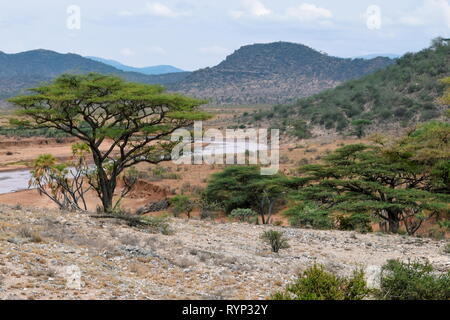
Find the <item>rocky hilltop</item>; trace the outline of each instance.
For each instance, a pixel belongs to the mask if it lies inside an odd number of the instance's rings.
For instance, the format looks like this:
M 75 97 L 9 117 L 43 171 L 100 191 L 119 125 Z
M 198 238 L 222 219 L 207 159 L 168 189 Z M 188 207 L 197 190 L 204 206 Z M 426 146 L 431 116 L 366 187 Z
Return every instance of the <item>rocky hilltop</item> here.
M 221 63 L 215 67 L 198 70 L 190 74 L 179 82 L 174 83 L 169 86 L 172 90 L 179 91 L 191 95 L 209 99 L 222 104 L 275 104 L 291 101 L 317 93 L 325 89 L 332 88 L 347 80 L 356 79 L 392 64 L 394 60 L 381 57 L 367 60 L 363 59 L 346 59 L 333 57 L 300 44 L 284 42 L 265 44 L 255 44 L 242 47 L 229 56 Z

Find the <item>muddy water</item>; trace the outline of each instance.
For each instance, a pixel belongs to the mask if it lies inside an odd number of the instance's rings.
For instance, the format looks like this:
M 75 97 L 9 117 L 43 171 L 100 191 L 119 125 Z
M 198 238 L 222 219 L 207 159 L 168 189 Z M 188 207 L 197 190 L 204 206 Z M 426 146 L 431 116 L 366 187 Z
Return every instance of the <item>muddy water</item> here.
M 23 190 L 28 188 L 28 182 L 31 176 L 30 171 L 26 170 L 19 170 L 21 171 L 0 172 L 0 194 L 4 194 L 18 191 Z
M 201 151 L 202 155 L 221 154 L 233 154 L 243 153 L 247 150 L 252 151 L 267 150 L 267 145 L 251 143 L 240 142 L 232 143 L 216 143 L 212 142 Z M 0 194 L 10 193 L 22 190 L 28 189 L 28 183 L 30 179 L 31 175 L 29 170 L 22 170 L 18 171 L 0 172 Z

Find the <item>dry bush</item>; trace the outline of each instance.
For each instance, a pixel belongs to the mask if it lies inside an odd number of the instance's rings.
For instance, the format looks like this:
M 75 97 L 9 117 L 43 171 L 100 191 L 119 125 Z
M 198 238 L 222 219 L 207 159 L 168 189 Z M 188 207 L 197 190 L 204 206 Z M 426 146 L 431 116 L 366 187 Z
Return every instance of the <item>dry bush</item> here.
M 184 256 L 179 256 L 181 257 L 177 257 L 172 260 L 171 261 L 172 264 L 184 269 L 195 265 L 197 264 L 195 261 L 189 258 Z
M 138 246 L 140 242 L 140 240 L 137 236 L 130 234 L 125 234 L 119 238 L 120 243 L 124 245 L 134 246 Z
M 137 274 L 139 276 L 143 276 L 147 275 L 149 270 L 148 269 L 146 266 L 141 263 L 134 262 L 130 264 L 129 267 L 130 272 Z
M 56 272 L 54 269 L 50 268 L 43 268 L 45 269 L 39 268 L 35 268 L 37 269 L 33 269 L 28 272 L 28 276 L 34 277 L 37 278 L 47 278 L 45 279 L 51 278 L 55 278 L 56 276 Z
M 39 232 L 35 231 L 28 227 L 24 227 L 20 228 L 17 234 L 22 238 L 27 239 L 31 242 L 38 243 L 42 242 L 43 240 Z

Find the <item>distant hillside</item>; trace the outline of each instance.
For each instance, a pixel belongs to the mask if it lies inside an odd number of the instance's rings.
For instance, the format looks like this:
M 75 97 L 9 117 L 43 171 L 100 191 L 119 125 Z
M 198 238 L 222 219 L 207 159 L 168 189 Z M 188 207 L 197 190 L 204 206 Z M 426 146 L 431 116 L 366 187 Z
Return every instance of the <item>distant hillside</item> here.
M 41 82 L 50 80 L 63 73 L 83 73 L 94 72 L 117 75 L 129 81 L 132 81 L 152 84 L 157 83 L 165 85 L 179 81 L 188 74 L 186 73 L 179 73 L 160 75 L 146 75 L 134 72 L 125 72 L 108 65 L 88 59 L 76 54 L 61 54 L 56 52 L 45 50 L 34 50 L 15 54 L 7 54 L 0 51 L 0 99 L 9 97 L 22 92 L 26 89 L 35 86 Z
M 256 44 L 242 47 L 217 66 L 196 71 L 190 74 L 180 82 L 170 86 L 171 89 L 224 104 L 245 104 L 260 103 L 271 104 L 292 101 L 300 97 L 305 97 L 336 86 L 345 81 L 358 78 L 388 66 L 394 62 L 390 59 L 381 57 L 369 60 L 359 59 L 347 59 L 332 57 L 300 44 L 281 42 L 266 44 Z
M 450 76 L 450 45 L 445 41 L 417 53 L 409 53 L 400 58 L 391 66 L 360 79 L 347 82 L 335 88 L 298 101 L 292 105 L 276 106 L 272 111 L 256 113 L 243 121 L 266 120 L 276 127 L 290 127 L 298 133 L 304 132 L 303 120 L 307 121 L 310 127 L 320 127 L 324 129 L 343 131 L 349 128 L 352 120 L 357 119 L 367 119 L 372 121 L 374 126 L 379 129 L 394 123 L 406 126 L 412 123 L 421 122 L 440 117 L 446 107 L 438 104 L 437 98 L 443 95 L 444 86 L 438 80 Z
M 392 59 L 396 59 L 400 57 L 401 56 L 397 54 L 387 53 L 383 53 L 379 54 L 372 54 L 360 56 L 354 57 L 356 59 L 366 59 L 368 60 L 373 59 L 379 57 L 386 57 Z
M 185 71 L 170 65 L 160 65 L 140 68 L 127 66 L 119 62 L 114 60 L 106 59 L 95 57 L 88 56 L 86 58 L 106 64 L 114 67 L 120 70 L 130 72 L 136 72 L 149 75 L 159 75 L 164 74 L 181 72 L 185 72 Z
M 169 90 L 209 100 L 213 103 L 224 104 L 274 104 L 292 102 L 301 97 L 306 97 L 327 89 L 332 88 L 350 79 L 356 79 L 392 64 L 394 60 L 380 57 L 368 60 L 362 59 L 347 59 L 332 57 L 300 44 L 279 42 L 268 44 L 257 44 L 242 47 L 217 66 L 192 72 L 180 72 L 157 75 L 148 75 L 136 72 L 123 71 L 110 65 L 74 54 L 63 54 L 46 50 L 36 50 L 14 54 L 6 54 L 0 51 L 0 99 L 15 95 L 44 81 L 48 81 L 63 73 L 81 73 L 94 72 L 117 75 L 129 81 L 164 85 Z

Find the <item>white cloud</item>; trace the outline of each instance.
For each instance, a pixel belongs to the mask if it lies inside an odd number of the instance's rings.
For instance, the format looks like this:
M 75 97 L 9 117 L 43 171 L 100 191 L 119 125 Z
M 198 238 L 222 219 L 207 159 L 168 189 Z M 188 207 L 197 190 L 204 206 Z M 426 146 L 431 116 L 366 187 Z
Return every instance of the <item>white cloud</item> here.
M 450 29 L 450 4 L 448 0 L 424 0 L 424 1 L 421 7 L 413 11 L 406 14 L 399 19 L 400 24 L 408 26 L 421 26 L 434 24 L 444 24 Z
M 134 56 L 135 54 L 135 53 L 132 49 L 128 48 L 123 48 L 122 50 L 121 48 L 120 54 L 124 56 Z
M 288 8 L 286 12 L 286 16 L 293 18 L 303 21 L 312 21 L 322 19 L 328 19 L 334 17 L 331 11 L 327 9 L 315 6 L 314 4 L 303 3 L 295 7 Z
M 147 3 L 147 9 L 150 14 L 156 16 L 164 17 L 169 18 L 175 18 L 184 15 L 186 15 L 186 13 L 180 12 L 175 11 L 163 4 L 158 2 L 153 2 L 151 3 Z
M 257 0 L 243 0 L 242 2 L 243 6 L 247 9 L 248 13 L 254 16 L 260 17 L 265 16 L 271 14 L 271 10 L 270 10 L 261 2 Z
M 230 52 L 229 49 L 224 48 L 220 46 L 214 45 L 216 46 L 204 47 L 199 49 L 200 52 L 204 54 L 215 55 L 222 55 L 227 54 Z

